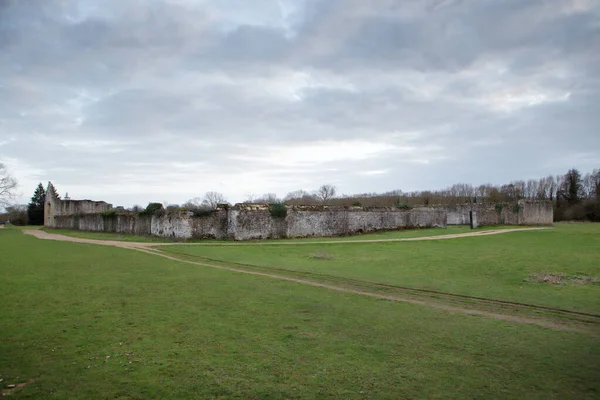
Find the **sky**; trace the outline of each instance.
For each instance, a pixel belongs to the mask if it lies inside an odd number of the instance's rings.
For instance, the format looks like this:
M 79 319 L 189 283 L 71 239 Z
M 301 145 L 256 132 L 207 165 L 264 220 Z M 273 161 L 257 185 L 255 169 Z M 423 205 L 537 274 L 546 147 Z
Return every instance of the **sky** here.
M 299 189 L 314 190 L 323 184 L 334 184 L 340 194 L 440 189 L 457 182 L 498 184 L 562 173 L 575 166 L 584 172 L 600 167 L 600 1 L 594 0 L 17 0 L 0 0 L 0 159 L 20 182 L 18 202 L 27 203 L 38 183 L 52 181 L 60 193 L 75 199 L 96 199 L 126 206 L 154 201 L 179 204 L 210 191 L 222 192 L 232 204 L 263 193 L 285 194 Z

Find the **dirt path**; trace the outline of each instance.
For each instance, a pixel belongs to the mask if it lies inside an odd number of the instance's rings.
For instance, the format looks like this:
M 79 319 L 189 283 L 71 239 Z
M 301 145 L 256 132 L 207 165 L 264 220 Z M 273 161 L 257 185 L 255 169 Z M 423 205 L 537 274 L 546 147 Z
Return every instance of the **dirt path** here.
M 425 241 L 455 239 L 459 238 L 495 235 L 514 232 L 526 231 L 545 230 L 551 228 L 540 227 L 535 228 L 517 228 L 490 230 L 457 234 L 408 238 L 370 239 L 346 240 L 302 241 L 278 241 L 256 242 L 230 242 L 180 243 L 136 242 L 131 242 L 104 240 L 88 239 L 74 237 L 51 233 L 40 230 L 23 230 L 24 233 L 35 236 L 41 239 L 93 244 L 114 246 L 128 248 L 148 248 L 162 246 L 250 246 L 273 245 L 310 245 L 333 244 L 368 243 L 398 242 L 411 241 Z
M 495 235 L 500 234 L 513 232 L 539 230 L 545 230 L 550 228 L 540 227 L 535 228 L 518 228 L 506 229 L 490 230 L 457 234 L 452 234 L 432 236 L 409 238 L 370 239 L 342 240 L 299 241 L 270 241 L 262 242 L 258 241 L 252 242 L 214 243 L 169 243 L 157 244 L 161 246 L 186 245 L 205 245 L 212 246 L 216 245 L 225 246 L 250 246 L 273 245 L 299 245 L 332 244 L 367 243 L 397 242 L 412 241 L 424 241 L 454 239 L 468 237 Z
M 381 292 L 379 285 L 371 282 L 363 282 L 367 287 L 359 287 L 351 282 L 320 281 L 317 276 L 313 279 L 260 271 L 235 266 L 188 260 L 165 253 L 154 247 L 172 244 L 129 242 L 84 239 L 49 233 L 39 230 L 24 230 L 23 233 L 42 239 L 111 246 L 135 250 L 174 261 L 201 266 L 260 276 L 348 293 L 387 300 L 427 306 L 451 312 L 484 316 L 512 322 L 535 325 L 556 330 L 578 332 L 600 337 L 600 316 L 591 315 L 544 307 L 483 299 L 446 293 L 436 292 L 438 296 L 432 297 L 413 289 L 403 288 L 396 288 L 389 293 Z M 341 243 L 434 240 L 439 240 L 473 236 L 482 236 L 519 231 L 541 229 L 545 228 L 519 228 L 513 229 L 477 232 L 472 233 L 416 238 L 351 241 L 331 241 L 331 243 Z M 299 242 L 298 244 L 315 244 L 310 242 Z M 236 245 L 223 243 L 217 245 Z
M 147 248 L 155 245 L 155 243 L 129 242 L 109 240 L 104 240 L 86 239 L 51 233 L 42 230 L 34 229 L 29 230 L 22 230 L 23 234 L 34 236 L 40 239 L 48 240 L 72 242 L 75 243 L 91 244 L 109 246 L 134 249 L 139 248 Z

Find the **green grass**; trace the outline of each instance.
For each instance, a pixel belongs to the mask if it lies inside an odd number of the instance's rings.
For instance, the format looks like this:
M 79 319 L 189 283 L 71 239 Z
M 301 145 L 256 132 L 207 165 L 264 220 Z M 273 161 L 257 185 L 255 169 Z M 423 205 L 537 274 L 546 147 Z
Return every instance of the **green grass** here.
M 597 398 L 600 391 L 600 346 L 598 340 L 581 334 L 510 323 L 489 318 L 450 313 L 426 307 L 378 300 L 260 277 L 180 263 L 131 250 L 100 246 L 39 240 L 12 230 L 1 230 L 0 235 L 0 277 L 2 284 L 0 299 L 0 386 L 38 379 L 11 398 L 96 399 L 317 399 L 321 398 L 376 399 L 422 398 L 427 399 L 502 399 Z
M 7 224 L 3 229 L 22 230 L 36 230 L 44 228 L 41 226 L 29 226 L 31 225 L 25 226 L 16 226 L 11 224 Z
M 294 241 L 303 242 L 343 241 L 409 238 L 465 233 L 490 230 L 515 228 L 515 226 L 503 225 L 499 226 L 492 226 L 482 227 L 472 230 L 467 226 L 451 226 L 447 228 L 433 228 L 406 230 L 399 230 L 365 234 L 353 236 L 334 237 L 324 238 L 312 238 L 294 239 Z M 111 240 L 131 242 L 143 242 L 172 243 L 173 239 L 151 236 L 144 236 L 125 234 L 98 232 L 89 232 L 76 230 L 62 229 L 51 229 L 43 228 L 48 232 L 73 237 L 96 240 Z M 189 243 L 221 243 L 228 240 L 191 239 L 178 241 Z M 258 242 L 265 243 L 274 242 L 278 243 L 285 242 L 289 240 L 262 240 L 260 241 L 248 241 L 242 242 L 251 244 Z
M 563 308 L 600 314 L 600 284 L 573 285 L 554 285 L 524 281 L 533 273 L 564 273 L 568 275 L 584 275 L 600 278 L 600 224 L 559 224 L 555 229 L 539 231 L 516 232 L 499 235 L 435 241 L 378 243 L 322 244 L 295 246 L 245 246 L 233 247 L 211 246 L 173 246 L 162 250 L 227 262 L 247 263 L 262 267 L 271 267 L 303 272 L 318 273 L 401 286 L 438 290 L 453 293 Z M 328 257 L 313 257 L 323 253 Z

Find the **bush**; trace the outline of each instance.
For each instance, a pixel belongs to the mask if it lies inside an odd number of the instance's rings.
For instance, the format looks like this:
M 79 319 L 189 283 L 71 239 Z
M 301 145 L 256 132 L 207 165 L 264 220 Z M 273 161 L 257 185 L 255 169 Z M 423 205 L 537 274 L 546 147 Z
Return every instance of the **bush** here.
M 16 205 L 14 206 L 10 206 L 6 207 L 7 215 L 7 219 L 12 225 L 19 226 L 24 226 L 28 224 L 27 206 L 21 205 Z
M 273 203 L 269 205 L 269 211 L 272 217 L 275 218 L 285 218 L 287 215 L 287 208 L 284 203 Z
M 600 222 L 600 200 L 591 200 L 587 202 L 584 204 L 586 218 L 591 221 L 598 222 Z
M 359 201 L 356 201 L 352 203 L 352 206 L 359 207 L 363 206 L 362 205 Z
M 569 207 L 565 210 L 564 215 L 564 219 L 567 220 L 585 220 L 586 218 L 586 212 L 585 208 L 583 204 L 576 204 L 574 205 Z
M 159 211 L 163 211 L 163 205 L 160 203 L 149 203 L 145 210 L 141 211 L 138 215 L 153 215 L 158 214 Z
M 399 209 L 406 210 L 410 210 L 414 208 L 412 207 L 407 204 L 396 204 L 396 208 Z
M 197 208 L 190 210 L 193 214 L 194 217 L 207 217 L 213 214 L 216 210 L 208 208 Z
M 117 211 L 115 210 L 106 210 L 108 211 L 101 212 L 100 215 L 104 217 L 115 217 L 117 215 Z

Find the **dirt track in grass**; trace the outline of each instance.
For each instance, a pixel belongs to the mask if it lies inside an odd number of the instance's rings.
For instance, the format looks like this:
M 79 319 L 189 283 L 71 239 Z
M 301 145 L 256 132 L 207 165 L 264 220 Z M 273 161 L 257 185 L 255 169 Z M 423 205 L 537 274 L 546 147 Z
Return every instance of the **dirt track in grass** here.
M 304 245 L 327 244 L 373 243 L 415 241 L 447 240 L 468 237 L 472 237 L 485 236 L 525 231 L 545 230 L 550 228 L 539 227 L 537 228 L 518 228 L 489 230 L 456 234 L 408 238 L 366 239 L 344 240 L 295 241 L 289 241 L 285 240 L 275 241 L 220 242 L 184 243 L 172 242 L 168 243 L 146 242 L 130 242 L 107 240 L 80 238 L 52 233 L 41 230 L 23 230 L 24 233 L 37 237 L 41 239 L 93 244 L 132 248 L 145 248 L 161 246 L 239 246 Z
M 600 315 L 596 315 L 527 304 L 480 298 L 435 291 L 379 284 L 372 282 L 355 280 L 316 274 L 295 276 L 296 271 L 278 270 L 267 271 L 263 268 L 246 264 L 197 261 L 161 251 L 160 247 L 182 244 L 178 243 L 148 243 L 85 239 L 61 235 L 38 230 L 23 230 L 24 234 L 32 235 L 40 239 L 119 247 L 139 251 L 171 260 L 205 267 L 216 268 L 241 273 L 262 276 L 270 278 L 390 301 L 402 302 L 437 308 L 450 312 L 484 316 L 516 323 L 530 324 L 557 330 L 574 331 L 600 337 Z M 458 234 L 413 238 L 305 242 L 292 242 L 286 241 L 274 242 L 230 243 L 191 243 L 185 244 L 200 246 L 283 245 L 363 243 L 440 240 L 455 239 L 465 237 L 484 236 L 523 231 L 537 230 L 546 228 L 515 228 Z

